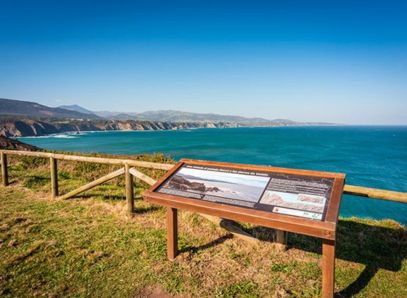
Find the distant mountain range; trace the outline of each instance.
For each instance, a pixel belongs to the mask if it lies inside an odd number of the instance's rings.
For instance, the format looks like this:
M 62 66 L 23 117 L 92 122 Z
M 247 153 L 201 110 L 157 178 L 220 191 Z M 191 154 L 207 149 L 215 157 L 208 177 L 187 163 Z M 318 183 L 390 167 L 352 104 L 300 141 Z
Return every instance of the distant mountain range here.
M 84 114 L 97 116 L 96 115 L 94 112 L 82 107 L 78 105 L 62 105 L 57 108 L 61 108 L 66 110 L 75 111 Z
M 0 98 L 0 118 L 12 120 L 26 118 L 30 119 L 53 120 L 59 119 L 72 120 L 103 120 L 126 121 L 145 121 L 156 122 L 179 123 L 224 124 L 226 125 L 215 125 L 216 127 L 231 126 L 283 126 L 306 125 L 329 125 L 329 123 L 305 122 L 300 122 L 284 119 L 276 119 L 272 120 L 261 118 L 252 118 L 230 115 L 224 115 L 209 113 L 195 113 L 171 110 L 148 111 L 139 113 L 130 113 L 103 111 L 92 111 L 78 105 L 65 105 L 57 107 L 50 107 L 34 102 Z
M 33 102 L 8 99 L 0 98 L 0 116 L 7 116 L 18 117 L 41 118 L 65 118 L 80 119 L 99 118 L 99 116 L 92 114 L 87 114 L 77 111 L 70 109 L 66 109 L 59 107 L 56 108 L 50 107 Z
M 110 112 L 112 111 L 92 111 L 77 105 L 64 105 L 58 107 L 74 111 L 97 116 L 108 119 L 117 120 L 163 121 L 166 122 L 222 122 L 247 123 L 268 123 L 271 121 L 263 118 L 249 118 L 240 116 L 224 115 L 209 113 L 195 113 L 172 110 L 167 110 L 149 111 L 138 113 Z
M 245 126 L 275 126 L 298 125 L 329 125 L 329 123 L 309 122 L 298 122 L 287 119 L 275 119 L 271 120 L 263 118 L 252 118 L 230 115 L 223 115 L 211 113 L 196 113 L 171 110 L 165 110 L 149 111 L 138 113 L 110 112 L 112 111 L 92 111 L 77 105 L 65 105 L 59 107 L 66 109 L 95 116 L 98 116 L 102 118 L 114 120 L 127 120 L 150 121 L 173 122 L 198 122 L 221 123 L 219 122 L 228 123 L 236 123 Z

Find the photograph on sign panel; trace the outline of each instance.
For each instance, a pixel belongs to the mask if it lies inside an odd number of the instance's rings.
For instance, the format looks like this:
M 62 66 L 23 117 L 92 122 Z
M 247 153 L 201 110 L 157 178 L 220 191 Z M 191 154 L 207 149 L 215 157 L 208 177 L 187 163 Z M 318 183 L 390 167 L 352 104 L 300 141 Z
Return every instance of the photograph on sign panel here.
M 315 212 L 319 213 L 323 213 L 326 201 L 326 198 L 322 196 L 303 194 L 288 193 L 268 190 L 266 190 L 260 202 L 262 204 L 272 205 L 276 206 L 292 208 L 300 210 Z
M 269 180 L 269 177 L 263 177 L 248 175 L 224 172 L 213 170 L 207 170 L 183 167 L 163 186 L 167 190 L 172 189 L 178 193 L 182 192 L 186 196 L 197 197 L 193 195 L 195 194 L 217 196 L 227 198 L 254 202 L 258 202 Z

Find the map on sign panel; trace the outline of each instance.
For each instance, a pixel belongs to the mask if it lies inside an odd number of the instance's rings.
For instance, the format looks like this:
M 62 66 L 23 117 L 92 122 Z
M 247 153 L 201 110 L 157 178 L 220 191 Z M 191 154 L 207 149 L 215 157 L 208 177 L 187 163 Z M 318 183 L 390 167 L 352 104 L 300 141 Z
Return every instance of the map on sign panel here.
M 156 191 L 160 193 L 169 194 L 188 198 L 219 203 L 265 211 L 317 220 L 324 220 L 326 211 L 334 180 L 332 179 L 288 174 L 259 172 L 226 168 L 189 165 L 183 165 L 159 187 Z

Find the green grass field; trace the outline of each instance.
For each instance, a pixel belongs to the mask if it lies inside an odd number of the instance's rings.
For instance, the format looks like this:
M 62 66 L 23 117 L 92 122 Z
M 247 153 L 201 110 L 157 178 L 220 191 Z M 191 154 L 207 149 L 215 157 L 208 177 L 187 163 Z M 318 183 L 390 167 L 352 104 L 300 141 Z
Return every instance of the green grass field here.
M 276 250 L 271 240 L 274 233 L 269 229 L 243 225 L 247 231 L 264 239 L 260 244 L 253 244 L 234 238 L 226 231 L 196 214 L 180 211 L 180 245 L 181 253 L 173 263 L 166 260 L 165 210 L 142 201 L 136 201 L 137 212 L 133 218 L 127 218 L 124 194 L 124 180 L 119 178 L 85 193 L 80 197 L 64 201 L 49 199 L 50 180 L 47 162 L 40 159 L 11 159 L 10 186 L 0 188 L 0 297 L 182 297 L 316 297 L 320 296 L 321 276 L 321 241 L 308 237 L 290 234 L 288 239 L 289 249 L 284 252 Z M 338 297 L 407 297 L 407 233 L 404 227 L 393 221 L 375 221 L 352 218 L 339 221 L 335 288 Z M 115 169 L 113 167 L 79 163 L 60 162 L 59 177 L 61 194 Z M 157 155 L 142 157 L 151 161 L 169 161 L 164 156 Z M 139 196 L 147 186 L 136 180 L 136 191 Z M 143 171 L 156 178 L 160 176 L 162 171 Z

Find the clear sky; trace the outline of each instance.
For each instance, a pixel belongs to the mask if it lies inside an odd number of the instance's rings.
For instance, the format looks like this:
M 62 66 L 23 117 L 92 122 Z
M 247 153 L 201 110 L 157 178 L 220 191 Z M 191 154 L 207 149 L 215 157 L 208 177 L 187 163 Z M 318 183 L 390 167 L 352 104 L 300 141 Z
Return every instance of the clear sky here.
M 304 121 L 323 121 L 356 124 L 407 124 L 407 1 L 227 1 L 153 1 L 50 1 L 0 1 L 0 97 L 36 101 L 47 105 L 78 104 L 89 109 L 134 112 L 162 109 L 172 109 L 195 112 L 209 112 L 271 118 L 287 118 Z

